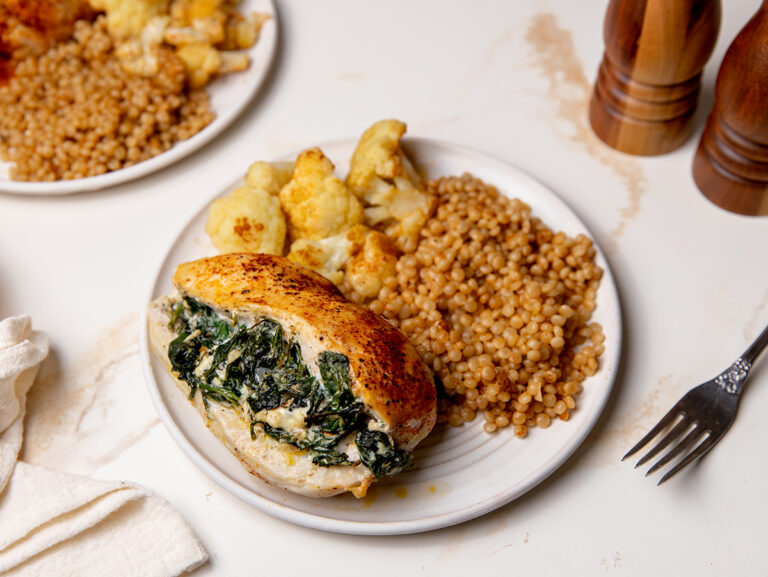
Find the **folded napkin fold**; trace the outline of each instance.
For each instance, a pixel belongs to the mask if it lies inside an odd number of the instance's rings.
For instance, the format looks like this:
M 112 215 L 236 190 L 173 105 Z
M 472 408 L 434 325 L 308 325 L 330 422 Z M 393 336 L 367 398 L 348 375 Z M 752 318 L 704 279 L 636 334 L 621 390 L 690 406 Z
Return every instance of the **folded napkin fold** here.
M 17 461 L 22 442 L 25 398 L 41 362 L 48 353 L 48 341 L 46 335 L 31 330 L 28 316 L 19 316 L 0 321 L 0 574 L 11 576 L 92 576 L 171 577 L 193 569 L 208 560 L 206 552 L 190 528 L 166 501 L 140 486 L 121 482 L 104 482 L 59 472 Z

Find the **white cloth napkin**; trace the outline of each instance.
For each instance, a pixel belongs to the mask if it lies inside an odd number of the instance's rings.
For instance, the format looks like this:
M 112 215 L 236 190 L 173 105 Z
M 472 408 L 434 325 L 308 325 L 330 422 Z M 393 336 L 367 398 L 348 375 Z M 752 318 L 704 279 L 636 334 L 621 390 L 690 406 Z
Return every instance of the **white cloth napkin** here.
M 191 529 L 166 501 L 139 486 L 121 482 L 104 482 L 59 472 L 17 461 L 22 441 L 25 398 L 41 362 L 48 354 L 48 338 L 43 334 L 31 330 L 28 316 L 19 316 L 0 321 L 0 575 L 28 577 L 36 576 L 89 576 L 174 577 L 207 561 L 207 553 Z

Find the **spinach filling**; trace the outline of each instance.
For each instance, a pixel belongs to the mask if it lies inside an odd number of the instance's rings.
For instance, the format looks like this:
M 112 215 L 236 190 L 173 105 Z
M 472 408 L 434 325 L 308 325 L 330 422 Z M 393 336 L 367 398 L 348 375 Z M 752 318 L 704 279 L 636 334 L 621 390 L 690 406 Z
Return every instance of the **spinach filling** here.
M 284 336 L 281 326 L 273 320 L 264 318 L 249 326 L 220 315 L 207 306 L 189 297 L 183 297 L 173 308 L 169 327 L 178 335 L 169 345 L 168 354 L 174 373 L 190 386 L 190 399 L 200 390 L 204 403 L 215 402 L 241 408 L 250 419 L 251 435 L 258 426 L 272 438 L 310 452 L 314 464 L 324 466 L 356 464 L 344 453 L 338 450 L 341 440 L 352 434 L 362 462 L 377 477 L 393 475 L 413 465 L 410 452 L 396 449 L 389 434 L 367 429 L 370 419 L 352 393 L 348 358 L 342 354 L 330 351 L 319 352 L 317 363 L 321 378 L 314 377 L 304 361 L 299 343 Z M 288 430 L 277 425 L 269 416 L 274 409 L 303 417 L 304 427 Z

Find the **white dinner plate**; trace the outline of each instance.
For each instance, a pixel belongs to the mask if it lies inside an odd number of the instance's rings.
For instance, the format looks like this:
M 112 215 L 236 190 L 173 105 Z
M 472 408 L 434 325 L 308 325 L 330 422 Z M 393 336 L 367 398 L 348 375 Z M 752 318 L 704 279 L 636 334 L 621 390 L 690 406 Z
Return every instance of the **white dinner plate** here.
M 265 80 L 276 51 L 278 36 L 277 14 L 272 0 L 244 0 L 239 6 L 239 12 L 246 13 L 256 11 L 271 14 L 271 18 L 263 24 L 259 40 L 248 52 L 251 62 L 248 70 L 219 77 L 206 88 L 210 97 L 211 107 L 217 116 L 213 122 L 187 140 L 178 142 L 169 150 L 155 157 L 132 166 L 100 175 L 78 179 L 49 182 L 27 182 L 11 180 L 9 174 L 12 163 L 0 162 L 0 191 L 28 195 L 59 195 L 99 190 L 127 182 L 154 172 L 186 157 L 216 137 L 239 116 L 254 97 Z
M 166 428 L 189 458 L 215 482 L 264 512 L 288 521 L 323 530 L 360 534 L 403 534 L 435 529 L 475 518 L 514 500 L 537 485 L 560 466 L 583 441 L 599 417 L 608 398 L 618 369 L 621 345 L 621 316 L 617 291 L 609 267 L 598 247 L 597 262 L 604 270 L 593 319 L 602 324 L 606 338 L 598 372 L 583 382 L 584 390 L 576 399 L 577 405 L 568 422 L 556 421 L 547 429 L 533 428 L 525 439 L 515 438 L 510 427 L 491 434 L 484 433 L 482 416 L 460 428 L 440 426 L 415 450 L 416 467 L 374 486 L 366 499 L 358 500 L 349 494 L 325 499 L 307 498 L 274 488 L 246 472 L 235 457 L 208 431 L 199 415 L 150 351 L 145 316 L 141 335 L 141 353 L 150 395 Z M 409 138 L 404 145 L 415 162 L 431 176 L 458 175 L 467 171 L 499 188 L 504 194 L 522 199 L 552 230 L 561 230 L 572 236 L 590 231 L 558 196 L 529 176 L 503 162 L 458 146 L 429 140 Z M 172 291 L 171 278 L 176 266 L 183 262 L 217 254 L 204 231 L 209 206 L 208 202 L 185 227 L 165 254 L 150 290 L 149 301 Z M 338 175 L 345 175 L 355 140 L 326 144 L 322 148 L 337 166 Z M 217 196 L 228 194 L 243 181 L 239 178 Z

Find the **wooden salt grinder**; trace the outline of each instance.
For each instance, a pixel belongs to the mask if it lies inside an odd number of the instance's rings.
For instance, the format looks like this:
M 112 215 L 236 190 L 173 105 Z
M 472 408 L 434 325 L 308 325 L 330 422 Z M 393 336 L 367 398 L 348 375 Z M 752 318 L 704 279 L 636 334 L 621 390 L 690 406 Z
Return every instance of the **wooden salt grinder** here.
M 721 8 L 720 0 L 611 0 L 604 21 L 605 50 L 590 104 L 590 122 L 595 133 L 610 146 L 622 152 L 638 155 L 657 155 L 671 151 L 683 144 L 690 135 L 692 128 L 691 122 L 698 98 L 701 72 L 715 45 L 720 24 Z
M 695 182 L 704 195 L 722 208 L 744 215 L 768 215 L 768 0 L 764 0 L 759 10 L 737 36 L 727 51 L 720 68 L 716 85 L 714 106 L 701 139 L 694 159 L 693 174 Z

